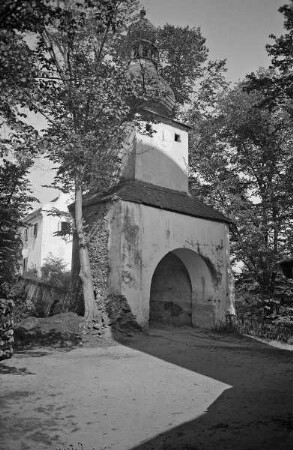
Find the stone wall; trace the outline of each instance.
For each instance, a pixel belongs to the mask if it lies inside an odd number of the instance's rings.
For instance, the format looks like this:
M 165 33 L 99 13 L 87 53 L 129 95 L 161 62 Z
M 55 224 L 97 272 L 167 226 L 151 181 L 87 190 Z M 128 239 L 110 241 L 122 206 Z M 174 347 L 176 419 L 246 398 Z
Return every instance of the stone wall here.
M 42 317 L 46 317 L 72 309 L 70 304 L 69 291 L 66 290 L 60 287 L 53 286 L 47 283 L 31 278 L 23 277 L 20 282 L 20 289 L 22 298 L 24 298 L 25 304 L 27 309 L 32 311 L 33 314 Z
M 112 227 L 119 226 L 120 203 L 113 201 L 108 201 L 95 204 L 84 208 L 84 218 L 87 224 L 88 230 L 88 239 L 90 260 L 96 303 L 96 312 L 97 320 L 93 327 L 102 332 L 104 328 L 110 327 L 116 329 L 122 330 L 126 328 L 139 329 L 139 328 L 129 306 L 126 298 L 119 293 L 120 275 L 119 267 L 120 265 L 120 258 L 119 245 L 121 238 L 120 232 L 115 233 Z M 78 276 L 79 270 L 79 259 L 77 242 L 75 241 L 74 245 L 73 260 L 73 278 L 76 282 L 75 286 L 79 285 L 79 289 L 81 289 L 81 283 Z M 110 267 L 110 259 L 113 261 Z
M 7 359 L 11 357 L 13 353 L 14 334 L 13 327 L 13 310 L 14 304 L 12 300 L 0 299 L 0 360 Z
M 89 246 L 89 253 L 95 294 L 97 305 L 100 308 L 104 300 L 108 294 L 108 283 L 109 265 L 108 254 L 109 232 L 109 219 L 108 215 L 110 207 L 110 203 L 103 202 L 85 209 L 84 214 L 85 220 L 89 226 L 88 240 Z

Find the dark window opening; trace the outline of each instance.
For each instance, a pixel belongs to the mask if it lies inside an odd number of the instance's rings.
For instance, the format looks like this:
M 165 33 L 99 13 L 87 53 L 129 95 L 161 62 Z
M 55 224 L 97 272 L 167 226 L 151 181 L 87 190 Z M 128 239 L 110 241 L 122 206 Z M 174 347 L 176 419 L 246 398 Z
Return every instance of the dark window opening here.
M 146 124 L 145 128 L 147 132 L 152 132 L 153 130 L 152 125 L 150 124 Z
M 70 234 L 71 229 L 70 228 L 70 223 L 64 221 L 62 222 L 61 223 L 61 232 L 65 234 Z
M 28 258 L 24 258 L 23 261 L 23 272 L 26 272 L 27 270 L 27 266 Z
M 38 224 L 34 224 L 33 227 L 33 236 L 36 237 L 37 236 L 38 228 Z
M 175 132 L 174 140 L 177 142 L 181 142 L 181 139 L 180 134 L 176 134 Z

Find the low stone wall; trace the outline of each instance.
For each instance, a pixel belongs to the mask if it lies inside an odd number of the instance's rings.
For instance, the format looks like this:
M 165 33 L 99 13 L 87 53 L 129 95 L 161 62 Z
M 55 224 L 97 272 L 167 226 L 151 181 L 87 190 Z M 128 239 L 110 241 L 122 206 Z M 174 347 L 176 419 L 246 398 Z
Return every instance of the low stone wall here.
M 22 285 L 21 290 L 27 306 L 30 309 L 39 317 L 45 317 L 69 310 L 70 308 L 70 296 L 69 291 L 60 287 L 54 286 L 42 281 L 26 277 L 22 277 L 21 281 Z
M 13 327 L 13 310 L 14 304 L 12 300 L 0 299 L 0 360 L 7 359 L 11 357 L 13 353 L 14 334 Z

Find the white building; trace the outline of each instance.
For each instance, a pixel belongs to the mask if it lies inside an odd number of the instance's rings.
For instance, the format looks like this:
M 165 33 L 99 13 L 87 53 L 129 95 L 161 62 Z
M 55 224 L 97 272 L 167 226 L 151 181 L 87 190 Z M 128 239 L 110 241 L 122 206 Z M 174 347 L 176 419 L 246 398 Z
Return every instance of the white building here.
M 36 270 L 39 276 L 41 273 L 41 268 L 49 254 L 50 253 L 56 257 L 61 258 L 66 264 L 66 270 L 71 270 L 72 246 L 72 237 L 69 235 L 63 237 L 54 235 L 59 231 L 65 231 L 69 228 L 66 220 L 60 217 L 54 215 L 50 215 L 53 209 L 68 212 L 67 206 L 73 201 L 70 195 L 61 193 L 58 197 L 34 211 L 26 217 L 25 222 L 26 226 L 22 230 L 23 249 L 22 252 L 22 273 L 31 270 Z

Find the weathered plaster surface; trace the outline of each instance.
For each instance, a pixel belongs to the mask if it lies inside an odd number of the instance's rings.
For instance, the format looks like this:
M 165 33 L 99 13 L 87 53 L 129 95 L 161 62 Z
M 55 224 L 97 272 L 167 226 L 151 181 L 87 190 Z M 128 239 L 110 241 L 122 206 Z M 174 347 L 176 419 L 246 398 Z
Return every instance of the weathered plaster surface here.
M 179 257 L 186 267 L 190 275 L 192 287 L 192 324 L 200 326 L 211 326 L 216 322 L 224 319 L 230 304 L 228 272 L 229 262 L 226 248 L 227 232 L 227 226 L 223 223 L 196 218 L 143 205 L 123 201 L 119 201 L 119 214 L 111 213 L 111 222 L 109 222 L 109 264 L 111 271 L 109 278 L 109 288 L 115 293 L 125 296 L 139 324 L 145 327 L 148 323 L 150 308 L 150 294 L 152 278 L 156 268 L 163 257 L 171 251 Z
M 27 240 L 23 239 L 22 259 L 27 258 L 27 270 L 33 269 L 37 269 L 39 276 L 40 274 L 40 268 L 42 264 L 42 252 L 43 230 L 43 218 L 41 214 L 40 214 L 28 223 L 27 234 Z M 38 229 L 37 236 L 34 236 L 34 225 L 37 224 Z M 24 229 L 23 231 L 23 237 L 24 235 Z
M 99 203 L 88 208 L 84 208 L 84 217 L 88 225 L 88 236 L 89 252 L 96 303 L 98 315 L 102 320 L 104 324 L 121 328 L 125 325 L 130 326 L 137 327 L 137 323 L 129 306 L 127 300 L 121 293 L 121 285 L 123 277 L 123 272 L 121 272 L 121 241 L 122 226 L 123 222 L 121 219 L 121 202 L 116 201 Z M 78 274 L 79 270 L 78 257 L 78 245 L 74 245 L 73 264 L 73 274 L 77 282 L 75 286 L 77 292 L 81 287 Z M 128 236 L 130 240 L 133 233 L 129 227 Z
M 71 236 L 66 237 L 56 236 L 54 233 L 60 230 L 60 226 L 61 218 L 49 214 L 51 209 L 55 208 L 61 211 L 67 211 L 67 206 L 71 200 L 70 196 L 61 193 L 59 197 L 56 201 L 44 204 L 37 215 L 31 214 L 32 218 L 27 220 L 26 222 L 28 226 L 28 240 L 26 241 L 24 237 L 25 233 L 24 229 L 22 230 L 23 240 L 23 245 L 22 258 L 28 258 L 27 265 L 27 269 L 36 269 L 39 275 L 41 275 L 41 267 L 48 256 L 51 252 L 55 257 L 62 258 L 62 259 L 66 265 L 66 270 L 70 270 L 71 266 L 72 248 L 72 240 Z M 38 227 L 37 236 L 34 236 L 34 226 L 36 223 Z
M 155 123 L 151 125 L 153 132 L 149 134 L 143 134 L 134 129 L 130 133 L 124 146 L 124 154 L 122 168 L 122 177 L 126 179 L 135 179 L 176 190 L 181 191 L 188 192 L 188 133 L 174 123 L 170 125 L 163 123 Z M 175 134 L 177 137 L 177 142 L 175 139 Z

